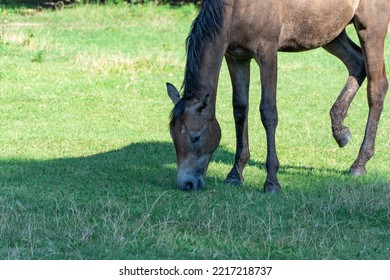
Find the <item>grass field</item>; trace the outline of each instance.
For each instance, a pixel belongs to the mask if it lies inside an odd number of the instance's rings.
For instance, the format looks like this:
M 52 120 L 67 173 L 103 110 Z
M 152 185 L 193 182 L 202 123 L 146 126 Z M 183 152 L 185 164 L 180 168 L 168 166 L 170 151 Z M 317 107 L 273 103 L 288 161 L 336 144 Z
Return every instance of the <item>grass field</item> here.
M 347 171 L 357 154 L 363 137 L 368 107 L 364 84 L 351 106 L 346 122 L 354 136 L 347 148 L 339 149 L 331 135 L 329 110 L 346 81 L 347 72 L 342 63 L 321 49 L 297 54 L 279 54 L 278 104 L 280 121 L 277 133 L 277 145 L 281 166 L 279 178 L 285 192 L 279 195 L 262 195 L 262 187 L 265 177 L 264 164 L 266 145 L 258 110 L 260 95 L 259 71 L 253 62 L 251 91 L 250 126 L 251 161 L 244 173 L 246 181 L 241 188 L 226 187 L 222 184 L 233 162 L 235 138 L 231 104 L 231 88 L 226 66 L 222 67 L 217 104 L 217 116 L 222 128 L 222 141 L 211 162 L 206 180 L 207 188 L 200 192 L 180 192 L 175 187 L 175 153 L 168 131 L 169 113 L 173 106 L 166 94 L 165 81 L 180 86 L 185 62 L 184 41 L 196 11 L 192 6 L 173 10 L 166 7 L 80 6 L 60 11 L 33 12 L 29 10 L 0 8 L 1 33 L 0 60 L 0 259 L 390 259 L 390 101 L 387 97 L 377 138 L 376 155 L 368 164 L 368 175 L 360 178 L 349 178 Z M 390 66 L 390 37 L 386 43 L 386 62 Z

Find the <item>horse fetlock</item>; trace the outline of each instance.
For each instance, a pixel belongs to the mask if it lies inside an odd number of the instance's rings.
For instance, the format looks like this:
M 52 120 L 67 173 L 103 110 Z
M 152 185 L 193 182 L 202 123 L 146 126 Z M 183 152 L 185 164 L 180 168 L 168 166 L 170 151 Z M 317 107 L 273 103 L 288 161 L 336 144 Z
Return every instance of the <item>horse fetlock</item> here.
M 238 186 L 243 184 L 244 179 L 237 169 L 236 167 L 233 167 L 231 171 L 229 173 L 226 178 L 225 183 L 227 185 Z
M 266 179 L 265 184 L 264 182 L 264 187 L 263 192 L 266 193 L 272 194 L 275 193 L 280 193 L 282 190 L 280 185 L 278 181 L 276 180 L 274 180 Z
M 358 164 L 354 163 L 351 167 L 349 173 L 352 176 L 362 176 L 367 174 L 367 172 L 365 166 L 366 165 Z
M 241 186 L 243 182 L 236 178 L 232 178 L 228 176 L 225 181 L 224 184 L 228 186 L 232 186 L 236 187 Z

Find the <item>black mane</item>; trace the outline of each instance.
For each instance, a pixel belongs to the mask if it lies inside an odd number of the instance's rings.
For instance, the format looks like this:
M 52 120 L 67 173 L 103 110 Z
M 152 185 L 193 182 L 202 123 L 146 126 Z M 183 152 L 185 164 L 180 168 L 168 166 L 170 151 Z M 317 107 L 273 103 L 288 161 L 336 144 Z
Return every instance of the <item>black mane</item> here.
M 198 15 L 192 24 L 191 30 L 186 40 L 187 60 L 185 68 L 185 75 L 181 90 L 183 94 L 181 99 L 175 106 L 171 114 L 171 124 L 184 113 L 186 100 L 190 99 L 196 95 L 200 90 L 199 82 L 200 76 L 199 68 L 200 69 L 201 54 L 206 42 L 212 41 L 219 33 L 223 23 L 224 7 L 224 0 L 203 0 Z

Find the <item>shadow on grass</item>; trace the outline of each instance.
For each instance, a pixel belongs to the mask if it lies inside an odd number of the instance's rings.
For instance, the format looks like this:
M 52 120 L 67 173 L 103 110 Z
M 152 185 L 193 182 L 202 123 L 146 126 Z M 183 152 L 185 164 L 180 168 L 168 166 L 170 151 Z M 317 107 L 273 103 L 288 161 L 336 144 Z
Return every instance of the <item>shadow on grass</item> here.
M 133 189 L 149 187 L 158 188 L 168 188 L 174 185 L 175 170 L 174 167 L 174 151 L 171 144 L 159 142 L 150 142 L 148 143 L 135 143 L 120 149 L 88 156 L 73 158 L 63 158 L 47 160 L 26 160 L 20 159 L 0 160 L 0 190 L 5 187 L 15 187 L 48 190 L 52 188 L 57 190 L 64 189 L 68 191 L 83 192 L 102 192 L 106 191 L 115 192 L 119 190 Z
M 373 243 L 376 248 L 383 248 L 388 236 L 383 234 L 382 221 L 387 222 L 388 212 L 386 194 L 389 189 L 382 188 L 381 193 L 367 192 L 347 176 L 340 175 L 340 171 L 290 166 L 281 168 L 281 177 L 286 182 L 284 195 L 270 197 L 262 196 L 260 183 L 255 186 L 246 183 L 241 190 L 227 189 L 221 186 L 225 178 L 218 176 L 213 186 L 212 179 L 208 179 L 208 188 L 203 192 L 196 193 L 180 192 L 175 189 L 176 164 L 173 144 L 164 142 L 133 143 L 121 149 L 84 157 L 46 160 L 0 160 L 0 234 L 0 258 L 5 259 L 188 259 L 215 258 L 215 252 L 222 252 L 217 258 L 292 258 L 330 258 L 327 252 L 332 251 L 335 241 L 343 248 L 338 235 L 329 241 L 329 248 L 318 242 L 319 251 L 313 251 L 314 247 L 293 238 L 290 232 L 301 232 L 301 228 L 314 228 L 307 239 L 314 240 L 318 234 L 327 237 L 336 213 L 339 225 L 348 224 L 352 218 L 359 223 L 358 229 L 375 227 L 379 233 L 372 240 L 381 240 L 380 245 Z M 232 165 L 234 154 L 220 146 L 213 159 L 218 164 Z M 344 188 L 344 198 L 353 195 L 353 200 L 338 200 L 340 187 L 344 184 L 359 187 L 363 192 L 356 192 L 356 188 Z M 262 170 L 264 177 L 255 180 L 263 181 L 265 176 L 264 164 L 252 160 L 249 164 Z M 376 224 L 366 223 L 367 218 L 361 213 L 374 212 Z M 271 232 L 271 228 L 277 242 L 269 240 L 262 233 Z M 335 254 L 335 258 L 346 258 L 345 253 Z M 296 211 L 311 214 L 305 216 L 295 215 Z M 372 175 L 366 182 L 372 185 L 374 180 Z M 365 201 L 375 201 L 375 208 Z M 385 180 L 379 181 L 379 186 L 389 182 Z M 322 186 L 332 186 L 329 195 L 327 188 Z M 257 245 L 248 249 L 248 243 Z M 274 221 L 271 225 L 262 221 Z M 214 174 L 209 174 L 208 178 L 212 178 Z M 214 243 L 222 237 L 222 241 Z M 317 211 L 320 206 L 322 212 Z
M 41 161 L 37 160 L 0 160 L 0 190 L 11 189 L 15 192 L 15 187 L 24 190 L 28 189 L 33 192 L 46 192 L 52 190 L 80 193 L 102 194 L 107 192 L 114 193 L 128 193 L 143 189 L 159 189 L 164 190 L 175 189 L 176 166 L 175 152 L 172 143 L 162 142 L 134 143 L 121 149 L 84 157 L 72 158 L 64 158 Z M 298 181 L 296 177 L 303 177 L 308 186 L 313 185 L 326 181 L 336 182 L 342 177 L 349 178 L 346 173 L 331 169 L 317 169 L 312 167 L 296 166 L 285 166 L 281 165 L 279 174 L 286 179 L 290 178 Z M 231 167 L 235 154 L 219 146 L 212 160 L 218 163 L 223 163 Z M 264 174 L 264 178 L 258 178 L 259 183 L 257 187 L 261 186 L 265 177 L 265 163 L 251 160 L 248 165 L 261 169 Z M 217 178 L 217 182 L 222 184 L 225 178 Z M 207 177 L 213 175 L 209 172 Z

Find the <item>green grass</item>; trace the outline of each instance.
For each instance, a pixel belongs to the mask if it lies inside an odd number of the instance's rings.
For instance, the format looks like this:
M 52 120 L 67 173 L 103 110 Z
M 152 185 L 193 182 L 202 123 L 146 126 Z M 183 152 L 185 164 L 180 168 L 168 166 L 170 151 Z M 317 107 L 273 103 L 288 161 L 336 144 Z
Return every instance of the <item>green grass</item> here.
M 165 91 L 165 81 L 180 85 L 185 64 L 184 41 L 196 12 L 194 8 L 91 6 L 81 6 L 61 11 L 32 13 L 21 10 L 0 9 L 0 21 L 7 15 L 0 54 L 0 259 L 390 259 L 390 112 L 387 98 L 377 138 L 376 155 L 368 164 L 368 175 L 362 178 L 352 178 L 345 174 L 356 156 L 362 141 L 368 108 L 364 86 L 352 104 L 346 122 L 354 136 L 347 148 L 339 149 L 332 137 L 328 111 L 345 83 L 347 72 L 342 63 L 321 49 L 298 54 L 280 54 L 278 96 L 280 121 L 277 133 L 277 143 L 281 167 L 279 177 L 285 192 L 276 196 L 261 194 L 264 178 L 265 138 L 258 111 L 260 96 L 259 70 L 253 62 L 251 91 L 250 126 L 251 160 L 245 172 L 245 184 L 240 188 L 225 187 L 223 181 L 233 162 L 235 139 L 231 103 L 231 88 L 226 66 L 222 68 L 217 105 L 217 115 L 223 131 L 222 141 L 209 167 L 206 190 L 199 192 L 181 192 L 175 189 L 175 154 L 168 130 L 169 115 L 172 105 Z M 386 43 L 386 63 L 390 65 L 390 39 Z

